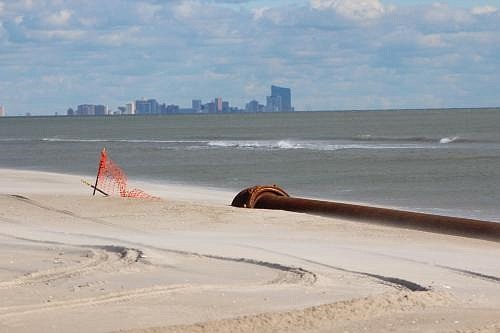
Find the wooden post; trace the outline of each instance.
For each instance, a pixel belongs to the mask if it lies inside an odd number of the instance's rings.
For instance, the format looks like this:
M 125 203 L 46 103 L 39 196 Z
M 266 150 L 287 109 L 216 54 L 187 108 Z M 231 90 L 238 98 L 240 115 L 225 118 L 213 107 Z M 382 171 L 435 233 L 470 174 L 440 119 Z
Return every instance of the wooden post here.
M 101 188 L 96 187 L 92 184 L 83 179 L 82 178 L 81 182 L 86 185 L 94 189 L 99 192 L 105 196 L 109 196 L 109 194 L 100 189 Z
M 101 155 L 99 163 L 96 177 L 95 184 L 93 187 L 94 188 L 93 192 L 93 196 L 95 196 L 96 190 L 98 189 L 97 187 L 100 174 L 103 167 L 103 165 L 105 162 L 105 157 L 106 151 L 105 147 L 104 147 L 101 152 Z

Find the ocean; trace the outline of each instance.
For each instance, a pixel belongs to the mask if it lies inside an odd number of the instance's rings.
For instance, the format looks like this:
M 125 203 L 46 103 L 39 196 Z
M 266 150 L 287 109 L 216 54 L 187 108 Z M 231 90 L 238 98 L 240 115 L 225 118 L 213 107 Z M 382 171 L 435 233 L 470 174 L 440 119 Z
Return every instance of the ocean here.
M 110 157 L 126 171 L 131 181 L 144 180 L 159 183 L 178 183 L 227 189 L 236 192 L 246 187 L 261 184 L 278 184 L 293 196 L 362 203 L 456 216 L 485 219 L 500 222 L 500 109 L 452 109 L 446 110 L 306 112 L 241 114 L 200 114 L 194 115 L 99 117 L 34 117 L 0 118 L 0 167 L 70 173 L 91 177 L 95 174 L 100 150 L 106 146 Z

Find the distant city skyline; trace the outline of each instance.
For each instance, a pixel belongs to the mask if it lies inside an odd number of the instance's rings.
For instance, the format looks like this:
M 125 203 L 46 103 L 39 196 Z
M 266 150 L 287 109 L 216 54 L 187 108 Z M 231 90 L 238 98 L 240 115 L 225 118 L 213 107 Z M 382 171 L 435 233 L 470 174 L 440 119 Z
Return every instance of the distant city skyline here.
M 205 103 L 200 99 L 191 99 L 191 107 L 184 107 L 174 104 L 168 104 L 165 102 L 160 102 L 155 98 L 142 98 L 116 107 L 115 109 L 103 104 L 78 104 L 75 109 L 69 107 L 66 111 L 66 116 L 92 116 L 115 115 L 160 115 L 175 114 L 198 113 L 261 112 L 289 112 L 294 111 L 292 104 L 291 92 L 290 88 L 271 85 L 270 90 L 270 95 L 266 97 L 266 104 L 261 104 L 256 100 L 252 100 L 245 104 L 245 107 L 232 106 L 229 101 L 224 100 L 222 97 L 216 97 Z M 56 113 L 57 116 L 64 113 Z
M 78 101 L 119 105 L 133 96 L 153 96 L 174 105 L 185 105 L 195 96 L 205 102 L 219 96 L 242 107 L 257 96 L 268 96 L 268 82 L 294 88 L 294 107 L 299 110 L 321 110 L 473 107 L 500 106 L 500 64 L 500 1 L 364 0 L 240 0 L 236 1 L 206 0 L 159 1 L 155 0 L 102 2 L 97 0 L 15 1 L 0 0 L 0 101 L 9 115 L 52 114 Z

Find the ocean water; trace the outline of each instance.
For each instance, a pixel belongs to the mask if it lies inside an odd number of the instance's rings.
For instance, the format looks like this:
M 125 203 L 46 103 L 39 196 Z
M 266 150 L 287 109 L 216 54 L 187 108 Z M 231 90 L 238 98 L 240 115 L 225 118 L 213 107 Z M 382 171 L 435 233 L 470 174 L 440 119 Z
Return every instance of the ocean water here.
M 50 171 L 87 175 L 95 175 L 100 149 L 106 147 L 111 158 L 123 168 L 131 179 L 170 183 L 182 183 L 223 188 L 236 192 L 246 187 L 259 184 L 279 184 L 292 195 L 350 202 L 358 202 L 435 213 L 500 221 L 500 109 L 313 112 L 162 116 L 154 117 L 94 117 L 82 118 L 58 117 L 0 118 L 0 167 Z

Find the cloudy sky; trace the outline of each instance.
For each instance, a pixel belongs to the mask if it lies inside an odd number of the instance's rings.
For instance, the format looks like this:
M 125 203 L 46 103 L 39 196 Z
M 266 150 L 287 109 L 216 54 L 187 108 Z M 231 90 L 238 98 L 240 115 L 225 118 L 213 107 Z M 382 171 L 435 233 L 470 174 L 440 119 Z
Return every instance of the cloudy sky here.
M 291 87 L 295 107 L 300 110 L 500 106 L 500 0 L 479 1 L 347 0 L 140 0 L 0 0 L 0 101 L 11 115 L 26 113 L 43 114 L 64 113 L 69 106 L 86 103 L 107 104 L 113 109 L 134 99 L 154 97 L 163 102 L 189 106 L 192 98 L 211 99 L 219 95 L 238 107 L 254 97 L 263 103 L 272 83 Z

